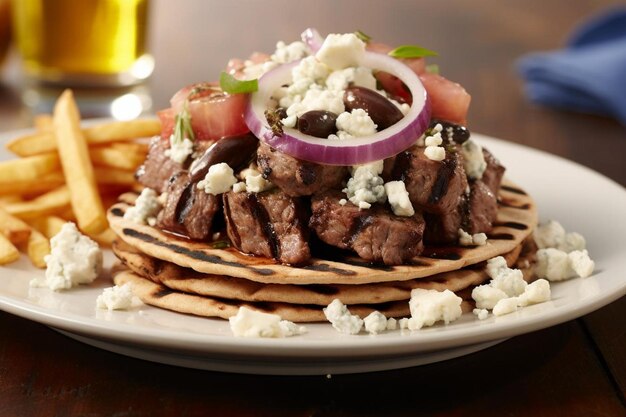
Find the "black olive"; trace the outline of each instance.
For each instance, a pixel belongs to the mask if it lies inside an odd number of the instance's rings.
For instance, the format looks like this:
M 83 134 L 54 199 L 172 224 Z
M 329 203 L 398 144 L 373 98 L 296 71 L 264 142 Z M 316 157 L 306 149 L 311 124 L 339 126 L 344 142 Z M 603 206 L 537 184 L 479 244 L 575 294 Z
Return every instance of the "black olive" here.
M 364 109 L 377 126 L 377 130 L 380 131 L 394 124 L 404 117 L 398 107 L 385 97 L 377 92 L 363 87 L 354 86 L 346 88 L 343 99 L 346 111 L 351 111 L 354 109 Z
M 465 126 L 459 125 L 454 123 L 435 119 L 431 121 L 430 128 L 434 127 L 437 124 L 441 124 L 443 128 L 441 134 L 443 139 L 451 138 L 455 143 L 462 144 L 470 138 L 470 132 Z
M 296 127 L 301 132 L 305 134 L 320 138 L 327 138 L 328 136 L 337 132 L 336 123 L 337 115 L 332 112 L 320 110 L 313 110 L 305 113 L 298 118 Z
M 258 145 L 258 139 L 250 133 L 246 134 L 222 138 L 209 147 L 201 157 L 192 164 L 190 171 L 191 182 L 197 182 L 204 178 L 211 166 L 220 163 L 226 163 L 236 171 L 250 161 Z

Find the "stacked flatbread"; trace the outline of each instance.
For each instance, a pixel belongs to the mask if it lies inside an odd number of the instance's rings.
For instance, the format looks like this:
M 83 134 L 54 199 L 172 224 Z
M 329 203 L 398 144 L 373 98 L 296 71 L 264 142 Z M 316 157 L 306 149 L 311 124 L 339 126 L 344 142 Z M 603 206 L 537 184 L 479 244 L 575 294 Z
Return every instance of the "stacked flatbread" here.
M 408 302 L 411 290 L 417 288 L 453 291 L 466 300 L 463 306 L 465 312 L 471 310 L 471 289 L 489 279 L 484 270 L 485 261 L 496 256 L 504 255 L 510 265 L 518 265 L 524 242 L 537 225 L 537 212 L 533 200 L 520 188 L 505 180 L 500 190 L 498 216 L 485 246 L 464 246 L 426 247 L 421 255 L 413 259 L 410 264 L 397 266 L 373 265 L 356 257 L 334 249 L 314 258 L 310 264 L 300 267 L 277 264 L 274 260 L 245 255 L 233 248 L 219 249 L 210 243 L 193 241 L 163 232 L 151 226 L 138 224 L 123 218 L 124 213 L 133 202 L 136 195 L 126 194 L 108 213 L 109 222 L 119 238 L 112 249 L 123 264 L 113 269 L 115 284 L 132 283 L 134 293 L 148 304 L 175 311 L 202 316 L 227 318 L 236 314 L 240 305 L 277 314 L 284 319 L 296 322 L 325 321 L 322 309 L 336 297 L 349 307 L 351 312 L 363 317 L 373 311 L 379 311 L 389 317 L 409 316 Z

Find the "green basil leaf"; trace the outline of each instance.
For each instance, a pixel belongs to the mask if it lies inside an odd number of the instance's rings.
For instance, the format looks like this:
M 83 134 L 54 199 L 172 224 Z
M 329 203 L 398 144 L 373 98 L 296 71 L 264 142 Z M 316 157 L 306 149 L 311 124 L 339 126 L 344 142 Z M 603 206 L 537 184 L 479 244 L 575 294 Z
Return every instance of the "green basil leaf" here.
M 258 91 L 258 80 L 239 80 L 234 77 L 226 72 L 222 72 L 220 76 L 220 86 L 225 93 L 233 94 L 252 93 Z
M 440 65 L 434 64 L 430 64 L 426 66 L 425 69 L 427 73 L 436 74 L 438 75 L 440 73 L 439 66 Z
M 357 31 L 353 33 L 362 41 L 367 44 L 368 43 L 372 40 L 372 37 L 366 34 L 360 30 L 357 30 Z
M 402 45 L 389 52 L 388 55 L 397 58 L 418 58 L 430 56 L 438 56 L 437 52 L 427 49 L 417 45 Z

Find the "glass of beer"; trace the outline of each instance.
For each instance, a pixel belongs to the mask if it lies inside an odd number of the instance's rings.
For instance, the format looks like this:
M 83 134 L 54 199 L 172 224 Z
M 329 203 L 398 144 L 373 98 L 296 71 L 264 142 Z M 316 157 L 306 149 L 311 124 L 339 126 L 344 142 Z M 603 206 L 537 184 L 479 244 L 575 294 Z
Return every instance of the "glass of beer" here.
M 12 5 L 14 33 L 25 71 L 30 79 L 45 85 L 84 87 L 126 86 L 135 84 L 145 79 L 152 73 L 154 62 L 146 50 L 148 0 L 13 0 Z

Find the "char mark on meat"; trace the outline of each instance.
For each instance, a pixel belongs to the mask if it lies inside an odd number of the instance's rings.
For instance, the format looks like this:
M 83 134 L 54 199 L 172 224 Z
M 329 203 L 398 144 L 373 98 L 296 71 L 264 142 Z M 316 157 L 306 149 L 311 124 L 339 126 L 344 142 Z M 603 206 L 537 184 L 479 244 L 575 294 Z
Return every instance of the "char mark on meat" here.
M 257 151 L 257 163 L 264 178 L 270 180 L 286 194 L 293 197 L 310 195 L 325 190 L 333 188 L 340 188 L 348 173 L 348 167 L 327 165 L 322 165 L 311 162 L 299 160 L 272 148 L 261 141 Z
M 227 233 L 233 245 L 242 252 L 275 259 L 282 263 L 296 265 L 304 264 L 310 260 L 310 249 L 308 243 L 307 210 L 297 198 L 291 197 L 276 189 L 262 193 L 240 193 L 230 192 L 223 194 L 224 207 Z
M 208 240 L 211 236 L 213 221 L 220 207 L 221 201 L 217 196 L 209 194 L 197 188 L 197 183 L 190 180 L 189 176 L 187 171 L 179 171 L 170 179 L 167 191 L 167 199 L 157 219 L 157 226 L 168 231 L 183 235 L 196 240 Z
M 422 238 L 425 224 L 420 212 L 411 217 L 400 217 L 393 214 L 388 206 L 375 204 L 369 210 L 361 210 L 356 206 L 350 203 L 343 205 L 339 204 L 339 200 L 343 198 L 343 194 L 338 191 L 330 190 L 313 196 L 312 201 L 312 214 L 309 225 L 321 241 L 338 248 L 352 250 L 365 260 L 372 262 L 381 262 L 387 265 L 398 265 L 408 261 L 420 253 L 423 247 Z

